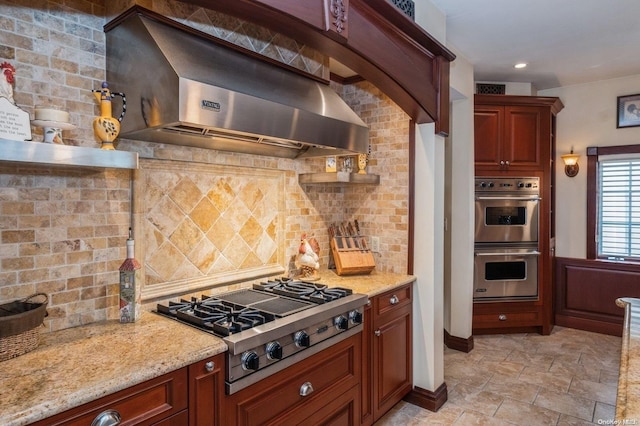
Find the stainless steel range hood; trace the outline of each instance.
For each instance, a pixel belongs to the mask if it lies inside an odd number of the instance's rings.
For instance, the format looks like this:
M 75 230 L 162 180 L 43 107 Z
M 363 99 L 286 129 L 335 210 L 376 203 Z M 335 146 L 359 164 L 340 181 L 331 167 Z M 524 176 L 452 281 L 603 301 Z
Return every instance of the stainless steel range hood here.
M 368 127 L 329 86 L 251 57 L 192 34 L 140 15 L 132 15 L 107 32 L 107 80 L 111 89 L 126 94 L 127 112 L 122 122 L 120 138 L 139 140 L 289 158 L 351 154 L 368 151 Z

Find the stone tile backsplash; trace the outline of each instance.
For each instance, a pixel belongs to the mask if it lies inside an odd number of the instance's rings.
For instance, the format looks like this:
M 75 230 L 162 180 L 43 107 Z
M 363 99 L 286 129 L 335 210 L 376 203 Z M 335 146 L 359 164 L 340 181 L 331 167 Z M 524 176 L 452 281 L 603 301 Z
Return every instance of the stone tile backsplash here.
M 126 254 L 125 246 L 133 207 L 137 257 L 145 263 L 147 297 L 190 291 L 206 281 L 214 285 L 253 276 L 256 270 L 286 270 L 303 233 L 313 234 L 321 245 L 321 265 L 326 268 L 329 258 L 328 225 L 358 218 L 364 234 L 380 236 L 382 254 L 376 255 L 377 270 L 406 273 L 408 229 L 408 116 L 368 82 L 344 86 L 332 82 L 332 86 L 371 128 L 372 148 L 368 171 L 382 176 L 380 186 L 298 185 L 298 173 L 324 171 L 324 159 L 290 160 L 125 140 L 118 141 L 117 149 L 139 152 L 141 159 L 141 170 L 93 170 L 0 164 L 0 304 L 43 291 L 51 296 L 44 331 L 56 330 L 117 317 L 118 269 Z M 70 112 L 75 129 L 64 133 L 65 144 L 98 148 L 92 129 L 92 121 L 99 111 L 90 90 L 98 87 L 105 77 L 103 24 L 134 2 L 175 19 L 189 19 L 204 27 L 210 25 L 237 28 L 238 23 L 200 8 L 175 1 L 16 1 L 5 2 L 0 20 L 0 61 L 9 60 L 17 69 L 15 94 L 16 104 L 32 114 L 35 105 L 57 106 Z M 310 73 L 319 65 L 326 74 L 325 60 L 303 52 Z M 243 33 L 257 46 L 256 33 L 267 34 L 242 22 Z M 35 142 L 42 139 L 38 129 L 32 128 Z M 281 40 L 279 35 L 268 34 L 265 38 Z M 306 50 L 295 45 L 291 51 Z M 158 185 L 146 185 L 155 179 Z

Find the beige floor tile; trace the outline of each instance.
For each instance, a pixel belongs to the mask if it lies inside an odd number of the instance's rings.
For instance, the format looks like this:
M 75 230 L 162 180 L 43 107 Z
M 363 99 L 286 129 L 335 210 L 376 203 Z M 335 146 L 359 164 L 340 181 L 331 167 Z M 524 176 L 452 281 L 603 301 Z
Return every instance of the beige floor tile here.
M 599 382 L 602 383 L 608 383 L 617 385 L 619 378 L 619 376 L 618 371 L 602 370 L 600 370 Z
M 559 413 L 545 408 L 517 401 L 513 400 L 505 400 L 494 416 L 498 419 L 507 421 L 518 424 L 530 426 L 556 425 L 559 418 Z
M 598 423 L 588 422 L 588 421 L 563 414 L 561 414 L 557 426 L 584 426 L 597 424 Z
M 569 388 L 572 379 L 572 375 L 566 375 L 555 372 L 550 372 L 540 371 L 531 367 L 525 367 L 519 378 L 521 381 L 559 392 L 567 392 Z
M 474 349 L 468 354 L 446 348 L 444 353 L 445 379 L 448 390 L 448 402 L 436 413 L 402 402 L 379 421 L 375 426 L 418 425 L 496 425 L 500 426 L 519 425 L 595 425 L 610 424 L 615 416 L 615 401 L 619 369 L 621 338 L 555 326 L 551 335 L 527 334 L 474 336 Z
M 445 369 L 445 381 L 449 380 L 448 377 L 459 383 L 463 383 L 480 388 L 489 381 L 493 373 L 489 371 L 481 370 L 476 365 L 456 364 Z
M 508 361 L 515 362 L 529 366 L 529 367 L 538 369 L 544 371 L 548 371 L 554 361 L 554 356 L 549 354 L 541 354 L 528 352 L 518 351 L 513 351 L 506 360 Z
M 494 376 L 484 387 L 483 390 L 500 396 L 504 398 L 510 398 L 522 402 L 529 403 L 533 403 L 540 389 L 538 386 L 523 382 L 516 379 L 505 377 Z
M 612 422 L 615 418 L 615 405 L 610 405 L 597 402 L 594 417 L 592 422 L 599 424 L 613 424 Z
M 518 377 L 519 375 L 525 367 L 524 363 L 505 361 L 482 360 L 476 365 L 480 368 L 487 371 L 504 376 L 513 377 Z
M 601 370 L 589 368 L 582 364 L 575 362 L 566 362 L 562 360 L 555 359 L 552 366 L 550 367 L 549 372 L 565 377 L 577 377 L 585 380 L 598 381 L 601 375 Z
M 617 384 L 612 384 L 602 383 L 578 379 L 580 378 L 574 378 L 571 384 L 568 393 L 584 398 L 611 405 L 615 405 L 617 393 Z
M 511 426 L 516 424 L 505 420 L 501 420 L 491 417 L 485 415 L 481 413 L 475 412 L 471 410 L 465 410 L 461 417 L 453 425 L 460 426 Z
M 584 420 L 591 421 L 593 417 L 595 408 L 595 401 L 570 394 L 551 391 L 545 389 L 541 389 L 534 402 L 534 406 L 542 407 L 563 414 L 579 418 Z
M 450 391 L 448 397 L 448 401 L 456 405 L 466 409 L 472 409 L 485 415 L 492 416 L 497 410 L 503 401 L 504 397 L 482 389 L 463 384 L 458 384 L 455 388 Z

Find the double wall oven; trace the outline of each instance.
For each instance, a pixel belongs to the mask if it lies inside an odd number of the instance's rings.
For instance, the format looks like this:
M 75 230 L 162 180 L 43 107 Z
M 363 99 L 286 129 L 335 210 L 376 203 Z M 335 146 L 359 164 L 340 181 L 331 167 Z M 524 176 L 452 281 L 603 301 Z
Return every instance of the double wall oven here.
M 485 178 L 475 178 L 474 289 L 474 302 L 485 301 L 532 300 L 538 299 L 538 282 L 539 234 L 538 229 L 540 194 L 539 177 L 504 178 Z

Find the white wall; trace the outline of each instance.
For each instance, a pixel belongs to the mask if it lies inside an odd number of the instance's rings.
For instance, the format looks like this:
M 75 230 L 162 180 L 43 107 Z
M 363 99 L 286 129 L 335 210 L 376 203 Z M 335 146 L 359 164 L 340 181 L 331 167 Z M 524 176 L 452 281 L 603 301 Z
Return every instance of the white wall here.
M 640 144 L 640 127 L 617 129 L 617 96 L 627 95 L 640 93 L 640 75 L 539 91 L 539 96 L 558 96 L 566 107 L 557 115 L 556 144 L 556 256 L 586 259 L 586 169 L 587 165 L 586 148 L 592 146 L 606 146 Z M 572 147 L 576 153 L 581 156 L 579 161 L 580 169 L 579 174 L 573 178 L 566 177 L 560 155 L 569 153 Z
M 414 288 L 413 343 L 413 380 L 414 386 L 433 392 L 444 382 L 443 305 L 443 233 L 444 211 L 443 207 L 444 195 L 444 139 L 434 134 L 435 128 L 433 124 L 416 125 L 415 191 L 414 264 L 414 274 L 417 278 Z M 428 1 L 416 3 L 416 22 L 432 34 L 439 34 L 444 38 L 445 17 Z
M 446 172 L 445 216 L 447 220 L 447 227 L 445 235 L 444 285 L 445 289 L 444 328 L 452 336 L 468 339 L 472 334 L 473 281 L 474 190 L 474 95 L 473 66 L 453 49 L 457 57 L 451 65 L 450 82 L 452 90 L 456 95 L 452 97 L 450 132 L 446 145 Z

